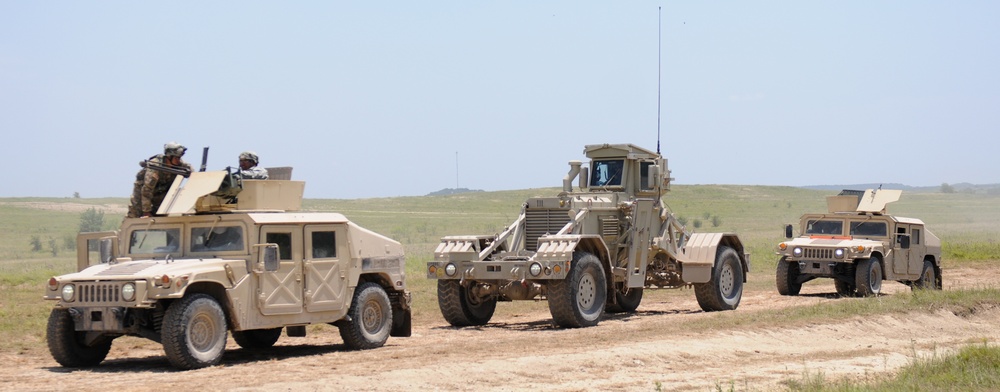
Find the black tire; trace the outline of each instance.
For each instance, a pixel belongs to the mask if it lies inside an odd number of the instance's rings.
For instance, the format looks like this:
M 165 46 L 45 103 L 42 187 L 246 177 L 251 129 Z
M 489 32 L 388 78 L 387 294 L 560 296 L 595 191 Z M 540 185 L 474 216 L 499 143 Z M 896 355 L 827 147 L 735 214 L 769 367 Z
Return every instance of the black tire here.
M 584 252 L 577 252 L 566 278 L 562 280 L 554 280 L 549 283 L 547 296 L 550 312 L 556 324 L 562 327 L 573 328 L 594 326 L 598 324 L 606 306 L 608 289 L 606 275 L 599 259 L 592 254 Z
M 834 281 L 837 294 L 843 297 L 852 297 L 856 295 L 857 291 L 857 287 L 855 283 L 851 283 L 835 278 Z
M 388 339 L 392 325 L 392 310 L 389 298 L 383 287 L 375 283 L 367 282 L 356 287 L 348 314 L 349 319 L 342 320 L 337 323 L 342 338 L 347 346 L 357 350 L 377 348 L 383 346 Z
M 882 286 L 883 274 L 881 265 L 881 261 L 876 255 L 871 258 L 860 260 L 856 269 L 855 282 L 857 289 L 857 295 L 865 297 L 879 295 Z
M 213 366 L 221 362 L 227 339 L 227 323 L 223 309 L 213 297 L 205 294 L 195 294 L 185 297 L 171 304 L 165 312 L 162 328 L 162 342 L 167 358 L 172 365 L 181 369 L 193 369 Z
M 712 280 L 707 283 L 695 284 L 695 294 L 701 309 L 707 312 L 712 311 L 735 310 L 741 301 L 744 279 L 744 273 L 739 256 L 735 250 L 726 246 L 718 246 L 715 264 L 712 274 Z
M 916 281 L 914 281 L 912 286 L 913 290 L 925 289 L 934 290 L 940 290 L 941 286 L 939 282 L 936 269 L 933 263 L 929 260 L 924 260 L 923 267 L 920 278 Z
M 74 323 L 67 309 L 53 309 L 48 320 L 46 333 L 48 348 L 54 359 L 62 366 L 72 368 L 92 367 L 101 363 L 106 357 L 110 350 L 113 338 L 104 338 L 89 346 L 83 343 L 86 332 L 76 332 Z
M 488 323 L 494 314 L 497 302 L 497 298 L 490 298 L 484 299 L 473 296 L 470 289 L 461 285 L 459 280 L 438 280 L 437 290 L 439 307 L 445 320 L 453 326 L 459 327 L 484 325 Z
M 627 286 L 624 282 L 619 284 L 615 284 L 614 296 L 617 303 L 608 302 L 605 309 L 605 312 L 610 313 L 628 313 L 635 312 L 641 302 L 643 294 L 643 288 L 627 288 Z
M 238 331 L 233 331 L 232 336 L 237 344 L 244 349 L 263 349 L 272 347 L 281 336 L 282 328 L 274 328 L 272 329 L 265 329 Z
M 777 262 L 776 271 L 776 288 L 780 295 L 791 296 L 795 296 L 799 294 L 801 289 L 802 284 L 798 281 L 799 273 L 799 266 L 797 262 L 788 262 L 784 256 Z

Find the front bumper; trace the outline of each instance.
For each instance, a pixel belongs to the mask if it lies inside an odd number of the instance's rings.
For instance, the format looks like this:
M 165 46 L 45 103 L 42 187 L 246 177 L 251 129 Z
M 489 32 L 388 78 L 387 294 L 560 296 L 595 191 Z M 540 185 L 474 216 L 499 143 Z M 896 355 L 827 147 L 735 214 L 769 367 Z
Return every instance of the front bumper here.
M 572 261 L 530 260 L 487 260 L 485 261 L 436 261 L 427 263 L 427 279 L 457 279 L 482 281 L 489 280 L 511 281 L 522 280 L 556 280 L 565 279 Z M 454 273 L 448 274 L 452 269 Z

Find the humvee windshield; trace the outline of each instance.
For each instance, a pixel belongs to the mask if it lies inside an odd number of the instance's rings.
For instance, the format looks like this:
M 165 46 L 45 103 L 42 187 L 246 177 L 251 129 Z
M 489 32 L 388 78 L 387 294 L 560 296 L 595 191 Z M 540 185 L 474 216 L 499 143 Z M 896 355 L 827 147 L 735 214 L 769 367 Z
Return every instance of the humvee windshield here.
M 850 236 L 877 236 L 882 237 L 887 236 L 887 226 L 885 222 L 855 222 L 851 224 Z
M 180 229 L 175 228 L 171 229 L 136 230 L 132 232 L 129 244 L 129 253 L 134 254 L 164 254 L 178 251 L 180 242 Z
M 215 227 L 196 227 L 191 229 L 191 252 L 232 251 L 244 250 L 243 231 L 241 226 L 217 226 Z
M 621 184 L 624 161 L 622 160 L 602 160 L 593 162 L 590 187 L 613 186 L 620 186 Z
M 837 220 L 808 220 L 806 227 L 806 234 L 833 235 L 843 235 L 843 221 Z

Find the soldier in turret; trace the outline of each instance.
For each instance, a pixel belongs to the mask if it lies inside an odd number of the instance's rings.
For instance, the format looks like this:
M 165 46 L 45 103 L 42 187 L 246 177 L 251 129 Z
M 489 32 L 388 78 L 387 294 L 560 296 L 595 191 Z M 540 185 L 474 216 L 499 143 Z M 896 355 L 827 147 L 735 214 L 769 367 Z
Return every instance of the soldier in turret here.
M 152 156 L 148 160 L 140 162 L 141 170 L 137 173 L 127 217 L 148 217 L 157 211 L 165 196 L 178 173 L 184 171 L 191 173 L 191 166 L 181 159 L 187 148 L 173 141 L 164 145 L 164 153 Z
M 257 154 L 252 151 L 245 151 L 240 154 L 239 157 L 240 172 L 243 179 L 255 179 L 264 180 L 269 178 L 268 173 L 266 169 L 257 167 L 259 160 Z

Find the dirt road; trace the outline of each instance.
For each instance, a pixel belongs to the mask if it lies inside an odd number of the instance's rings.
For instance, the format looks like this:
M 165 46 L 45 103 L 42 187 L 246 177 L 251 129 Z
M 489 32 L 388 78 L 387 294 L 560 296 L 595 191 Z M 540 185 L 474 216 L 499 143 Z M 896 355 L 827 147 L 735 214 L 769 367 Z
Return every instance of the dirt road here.
M 774 328 L 744 327 L 707 331 L 680 330 L 677 324 L 713 317 L 729 317 L 724 313 L 700 313 L 691 291 L 648 294 L 636 315 L 610 315 L 595 328 L 561 329 L 552 326 L 545 302 L 523 307 L 524 311 L 502 311 L 507 304 L 499 304 L 497 317 L 486 327 L 454 329 L 438 317 L 421 317 L 435 321 L 417 323 L 411 338 L 390 338 L 386 347 L 367 351 L 346 351 L 335 329 L 327 326 L 305 338 L 282 338 L 271 351 L 254 353 L 243 350 L 230 341 L 222 366 L 183 372 L 172 369 L 157 344 L 137 338 L 118 338 L 107 361 L 96 369 L 73 371 L 61 368 L 47 355 L 0 353 L 0 388 L 9 391 L 65 389 L 115 391 L 140 389 L 167 390 L 304 390 L 327 391 L 356 390 L 647 390 L 728 390 L 772 390 L 786 380 L 801 380 L 804 373 L 821 373 L 828 379 L 839 377 L 881 377 L 916 358 L 939 354 L 970 344 L 1000 341 L 1000 309 L 984 308 L 961 316 L 947 312 L 868 317 L 836 322 Z M 807 283 L 800 297 L 781 297 L 771 290 L 747 291 L 737 313 L 751 313 L 769 309 L 810 306 L 829 301 L 875 301 L 880 299 L 835 298 L 832 282 Z M 999 285 L 997 270 L 967 269 L 945 271 L 945 289 Z M 898 283 L 885 283 L 889 295 L 910 289 Z

